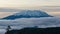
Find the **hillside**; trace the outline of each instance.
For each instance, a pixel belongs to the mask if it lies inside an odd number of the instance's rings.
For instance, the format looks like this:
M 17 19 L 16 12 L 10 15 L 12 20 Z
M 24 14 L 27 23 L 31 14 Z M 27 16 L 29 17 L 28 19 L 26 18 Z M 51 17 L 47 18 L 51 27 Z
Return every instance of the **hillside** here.
M 50 28 L 24 28 L 20 30 L 14 30 L 8 31 L 4 34 L 60 34 L 60 27 L 54 27 Z

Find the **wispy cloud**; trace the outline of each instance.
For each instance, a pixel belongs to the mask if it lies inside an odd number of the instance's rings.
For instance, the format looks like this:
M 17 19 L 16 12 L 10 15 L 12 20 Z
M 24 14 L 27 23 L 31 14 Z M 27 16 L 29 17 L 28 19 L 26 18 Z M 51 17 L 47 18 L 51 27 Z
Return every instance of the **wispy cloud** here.
M 60 6 L 60 0 L 0 0 L 0 7 L 11 7 L 9 8 L 16 7 L 31 7 L 44 6 Z

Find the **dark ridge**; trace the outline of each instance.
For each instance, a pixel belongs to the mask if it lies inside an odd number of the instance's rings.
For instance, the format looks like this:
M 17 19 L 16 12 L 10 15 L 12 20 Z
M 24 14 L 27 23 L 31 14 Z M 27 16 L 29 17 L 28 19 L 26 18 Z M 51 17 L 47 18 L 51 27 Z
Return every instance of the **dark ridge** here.
M 60 34 L 60 27 L 53 27 L 49 28 L 25 28 L 18 30 L 14 30 L 8 31 L 4 34 Z

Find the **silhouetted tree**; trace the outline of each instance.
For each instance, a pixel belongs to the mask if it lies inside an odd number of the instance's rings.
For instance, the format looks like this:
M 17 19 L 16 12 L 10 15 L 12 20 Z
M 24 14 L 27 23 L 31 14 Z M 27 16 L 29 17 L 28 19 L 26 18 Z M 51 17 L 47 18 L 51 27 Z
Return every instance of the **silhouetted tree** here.
M 6 30 L 9 31 L 11 29 L 10 25 L 9 27 L 8 25 Z

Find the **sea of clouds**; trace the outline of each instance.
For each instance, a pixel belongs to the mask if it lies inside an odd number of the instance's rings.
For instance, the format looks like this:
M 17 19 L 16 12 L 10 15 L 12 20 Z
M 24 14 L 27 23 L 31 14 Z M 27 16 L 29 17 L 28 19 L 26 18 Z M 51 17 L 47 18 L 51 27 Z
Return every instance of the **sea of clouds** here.
M 31 27 L 38 26 L 38 28 L 42 28 L 55 27 L 60 27 L 60 18 L 54 17 L 45 17 L 43 18 L 23 18 L 12 20 L 0 20 L 0 33 L 2 34 L 4 34 L 6 31 L 7 26 L 10 25 L 12 29 L 21 29 L 25 27 Z M 2 32 L 3 32 L 4 33 L 2 33 Z

